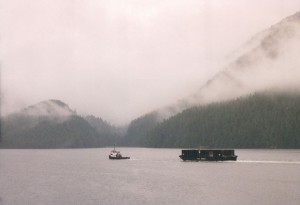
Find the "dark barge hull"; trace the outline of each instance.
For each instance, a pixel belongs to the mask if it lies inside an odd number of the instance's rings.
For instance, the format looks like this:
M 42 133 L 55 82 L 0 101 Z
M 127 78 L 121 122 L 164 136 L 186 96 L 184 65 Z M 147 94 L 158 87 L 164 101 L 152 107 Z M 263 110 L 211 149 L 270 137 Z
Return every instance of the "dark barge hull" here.
M 227 150 L 229 149 L 223 150 L 215 150 L 217 149 L 209 150 L 201 150 L 194 149 L 190 150 L 182 150 L 182 154 L 179 156 L 182 160 L 187 161 L 185 160 L 194 161 L 235 161 L 237 160 L 237 156 L 234 154 L 234 150 Z

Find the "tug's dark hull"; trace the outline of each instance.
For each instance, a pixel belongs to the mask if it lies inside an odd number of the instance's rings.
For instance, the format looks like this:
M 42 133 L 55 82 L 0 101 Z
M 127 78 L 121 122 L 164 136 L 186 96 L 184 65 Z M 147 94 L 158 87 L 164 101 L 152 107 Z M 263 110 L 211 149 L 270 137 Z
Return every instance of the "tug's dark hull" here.
M 109 159 L 116 160 L 129 159 L 131 158 L 129 157 L 113 157 L 109 155 Z
M 179 156 L 182 160 L 187 161 L 187 160 L 192 161 L 235 161 L 237 160 L 237 156 L 234 154 L 234 150 L 182 150 L 182 154 Z

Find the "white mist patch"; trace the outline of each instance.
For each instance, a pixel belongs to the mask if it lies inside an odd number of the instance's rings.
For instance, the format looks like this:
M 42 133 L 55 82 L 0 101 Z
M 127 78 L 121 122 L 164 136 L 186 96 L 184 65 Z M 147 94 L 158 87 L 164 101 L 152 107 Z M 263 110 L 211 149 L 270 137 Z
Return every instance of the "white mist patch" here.
M 62 102 L 58 100 L 47 100 L 49 101 L 44 101 L 32 106 L 28 107 L 21 111 L 22 115 L 26 115 L 32 117 L 45 117 L 52 120 L 56 120 L 63 121 L 67 120 L 70 116 L 75 115 L 76 115 L 76 112 L 70 109 L 69 106 Z
M 235 53 L 236 59 L 230 63 L 220 72 L 207 82 L 197 93 L 182 100 L 176 104 L 160 111 L 163 119 L 175 114 L 189 107 L 233 99 L 242 96 L 256 92 L 273 91 L 295 91 L 300 92 L 300 59 L 299 55 L 300 51 L 300 11 L 266 30 L 252 38 L 244 47 L 239 49 L 240 54 Z

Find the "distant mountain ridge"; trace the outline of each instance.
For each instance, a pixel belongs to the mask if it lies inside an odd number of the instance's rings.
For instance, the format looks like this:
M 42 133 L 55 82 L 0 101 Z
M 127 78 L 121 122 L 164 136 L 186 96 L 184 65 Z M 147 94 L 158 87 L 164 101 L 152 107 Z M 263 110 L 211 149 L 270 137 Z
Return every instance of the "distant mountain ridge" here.
M 59 100 L 51 99 L 50 100 L 46 100 L 39 103 L 35 105 L 30 106 L 26 108 L 21 111 L 21 114 L 32 115 L 32 116 L 36 115 L 40 116 L 42 115 L 49 116 L 53 115 L 54 116 L 67 116 L 76 115 L 76 112 L 70 108 L 67 104 Z
M 3 118 L 1 123 L 2 127 L 1 133 L 2 137 L 2 141 L 0 145 L 1 148 L 83 148 L 94 147 L 113 146 L 116 137 L 109 124 L 103 121 L 98 121 L 98 127 L 90 123 L 84 118 L 80 116 L 65 103 L 58 100 L 47 100 L 26 108 Z

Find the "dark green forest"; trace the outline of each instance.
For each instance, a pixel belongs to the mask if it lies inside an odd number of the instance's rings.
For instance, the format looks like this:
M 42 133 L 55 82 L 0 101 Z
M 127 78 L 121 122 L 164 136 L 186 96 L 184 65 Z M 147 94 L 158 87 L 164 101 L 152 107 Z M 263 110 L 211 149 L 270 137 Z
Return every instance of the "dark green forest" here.
M 146 142 L 147 134 L 153 130 L 158 125 L 159 121 L 158 113 L 154 112 L 152 112 L 134 120 L 131 122 L 127 130 L 125 137 L 123 137 L 121 142 L 123 146 L 145 146 L 149 145 Z
M 93 116 L 81 117 L 74 113 L 66 118 L 60 115 L 36 116 L 32 116 L 23 111 L 9 116 L 1 120 L 1 134 L 2 140 L 0 144 L 0 148 L 80 148 L 112 146 L 116 144 L 119 146 L 171 148 L 193 148 L 197 147 L 218 148 L 300 148 L 300 94 L 258 93 L 252 95 L 225 102 L 214 103 L 188 109 L 168 119 L 162 121 L 158 112 L 152 112 L 134 120 L 130 124 L 127 131 L 123 128 L 116 127 L 101 119 Z M 29 109 L 36 109 L 34 106 Z
M 89 117 L 90 122 L 93 118 L 93 126 L 86 120 L 82 117 L 76 115 L 70 116 L 66 119 L 61 119 L 59 118 L 55 119 L 44 116 L 34 117 L 20 114 L 16 114 L 2 121 L 2 141 L 0 144 L 0 148 L 76 148 L 99 147 L 103 147 L 109 145 L 113 145 L 115 140 L 116 136 L 112 131 L 109 125 L 100 119 Z M 105 128 L 100 130 L 97 128 L 101 127 Z
M 149 114 L 144 118 L 138 119 L 130 125 L 126 137 L 132 140 L 133 136 L 136 140 L 134 145 L 146 147 L 193 147 L 228 148 L 300 148 L 300 95 L 290 94 L 256 94 L 230 101 L 191 108 L 160 123 L 156 122 Z M 150 124 L 144 123 L 149 120 Z
M 96 147 L 100 147 L 107 143 L 107 139 L 111 136 L 100 136 L 94 128 L 86 121 L 82 118 L 78 116 L 71 116 L 70 119 L 63 122 L 57 122 L 52 120 L 44 119 L 39 121 L 35 126 L 29 127 L 24 123 L 21 122 L 17 123 L 19 127 L 16 129 L 15 124 L 9 123 L 3 123 L 3 130 L 2 134 L 3 136 L 2 140 L 1 147 L 6 148 L 73 148 Z M 27 121 L 31 121 L 28 118 Z

